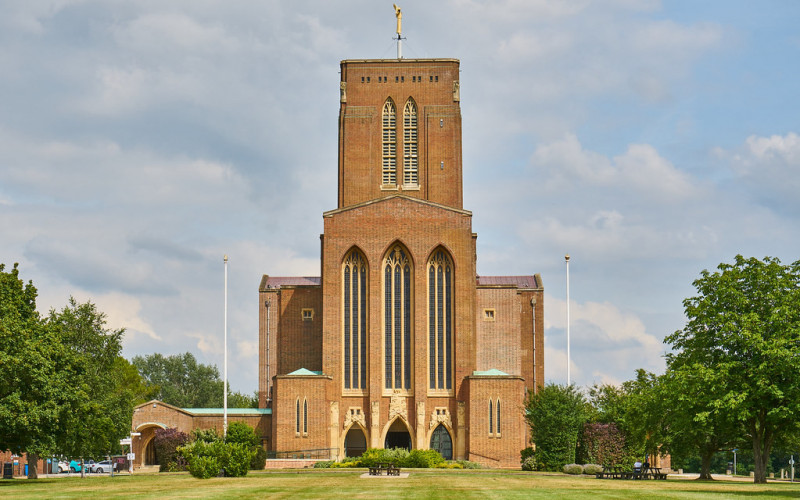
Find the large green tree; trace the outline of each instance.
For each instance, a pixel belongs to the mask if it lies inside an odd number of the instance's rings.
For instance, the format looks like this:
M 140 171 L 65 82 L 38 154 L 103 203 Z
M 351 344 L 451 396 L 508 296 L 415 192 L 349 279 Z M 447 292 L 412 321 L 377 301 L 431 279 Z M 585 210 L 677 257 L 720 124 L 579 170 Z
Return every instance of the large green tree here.
M 583 394 L 573 385 L 567 386 L 550 383 L 542 387 L 535 393 L 529 392 L 525 410 L 526 419 L 531 429 L 531 439 L 536 449 L 535 454 L 537 469 L 560 470 L 565 464 L 574 463 L 578 437 L 586 420 L 586 404 Z
M 223 406 L 223 382 L 215 365 L 206 365 L 198 362 L 193 354 L 187 353 L 165 356 L 159 353 L 142 356 L 135 356 L 132 361 L 148 385 L 154 389 L 156 398 L 168 404 L 182 408 L 218 408 Z M 228 387 L 228 406 L 232 408 L 239 407 L 250 408 L 258 405 L 257 396 L 250 396 L 232 391 Z
M 30 281 L 26 284 L 20 279 L 17 263 L 8 273 L 0 263 L 0 450 L 9 450 L 18 454 L 27 452 L 34 466 L 28 469 L 32 478 L 38 476 L 35 465 L 37 456 L 53 455 L 57 449 L 56 439 L 52 429 L 58 426 L 60 413 L 69 396 L 70 388 L 68 375 L 71 368 L 71 357 L 56 334 L 40 317 L 36 309 L 37 290 Z
M 74 298 L 70 298 L 68 305 L 59 311 L 51 310 L 47 321 L 50 328 L 57 332 L 63 345 L 70 350 L 73 360 L 69 403 L 62 407 L 57 435 L 60 450 L 69 455 L 80 457 L 97 457 L 109 454 L 119 447 L 118 441 L 130 431 L 133 406 L 141 397 L 142 383 L 131 382 L 131 372 L 126 362 L 121 356 L 123 329 L 110 329 L 106 327 L 106 317 L 92 302 L 78 303 Z
M 800 329 L 800 261 L 785 266 L 776 258 L 767 257 L 763 260 L 738 256 L 733 264 L 720 264 L 716 272 L 703 271 L 700 278 L 693 282 L 698 294 L 684 301 L 685 313 L 688 319 L 686 326 L 665 339 L 675 350 L 667 355 L 668 369 L 685 374 L 695 372 L 709 383 L 696 385 L 698 407 L 694 410 L 710 415 L 725 414 L 742 425 L 742 430 L 752 443 L 755 465 L 755 483 L 766 483 L 766 467 L 773 444 L 796 433 L 800 411 Z

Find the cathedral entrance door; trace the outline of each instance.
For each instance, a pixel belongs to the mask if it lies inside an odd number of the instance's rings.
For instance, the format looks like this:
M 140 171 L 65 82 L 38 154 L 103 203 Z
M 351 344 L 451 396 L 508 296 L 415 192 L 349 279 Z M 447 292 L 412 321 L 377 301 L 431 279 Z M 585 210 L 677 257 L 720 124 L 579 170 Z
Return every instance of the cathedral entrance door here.
M 412 449 L 410 433 L 403 421 L 398 418 L 398 419 L 393 422 L 387 433 L 384 444 L 384 448 L 388 449 L 391 448 L 403 448 L 408 450 Z
M 344 444 L 346 457 L 356 457 L 361 456 L 366 449 L 366 438 L 363 432 L 360 428 L 353 426 L 346 435 Z
M 445 427 L 440 424 L 434 431 L 431 437 L 430 448 L 440 453 L 445 460 L 452 460 L 452 440 L 449 433 Z

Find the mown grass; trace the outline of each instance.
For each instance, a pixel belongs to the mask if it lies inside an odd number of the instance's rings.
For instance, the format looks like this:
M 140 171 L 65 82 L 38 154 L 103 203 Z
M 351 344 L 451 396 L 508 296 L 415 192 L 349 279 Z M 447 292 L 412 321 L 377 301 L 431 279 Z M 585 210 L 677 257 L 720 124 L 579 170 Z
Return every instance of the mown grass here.
M 0 498 L 40 499 L 101 498 L 180 499 L 189 498 L 254 499 L 272 498 L 313 499 L 410 498 L 448 498 L 469 499 L 474 498 L 619 499 L 768 498 L 800 498 L 800 483 L 772 483 L 760 485 L 739 481 L 702 482 L 685 479 L 669 479 L 665 481 L 637 481 L 599 480 L 592 477 L 554 474 L 493 471 L 445 471 L 429 470 L 411 471 L 408 478 L 360 478 L 364 470 L 253 472 L 245 478 L 217 478 L 201 481 L 184 473 L 124 475 L 113 477 L 62 477 L 30 481 L 23 479 L 0 481 Z

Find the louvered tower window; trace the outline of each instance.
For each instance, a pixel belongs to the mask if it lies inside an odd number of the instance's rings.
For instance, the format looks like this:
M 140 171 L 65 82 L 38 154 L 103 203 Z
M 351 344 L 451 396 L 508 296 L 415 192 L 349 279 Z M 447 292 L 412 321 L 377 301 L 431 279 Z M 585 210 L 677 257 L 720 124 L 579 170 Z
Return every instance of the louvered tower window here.
M 344 389 L 362 389 L 367 388 L 367 263 L 362 254 L 357 250 L 351 250 L 346 258 L 343 267 L 343 346 L 344 350 L 343 377 Z
M 404 184 L 408 186 L 414 186 L 418 185 L 418 129 L 417 108 L 415 102 L 409 99 L 404 108 L 403 115 L 403 164 Z
M 412 278 L 412 265 L 407 252 L 403 247 L 397 245 L 390 250 L 384 263 L 384 375 L 385 389 L 396 389 L 411 390 L 411 366 L 413 353 L 411 343 L 412 316 L 411 318 L 412 296 L 411 282 Z
M 397 181 L 397 161 L 396 157 L 397 153 L 396 110 L 395 106 L 392 100 L 388 99 L 384 105 L 382 113 L 382 185 L 396 185 Z
M 429 389 L 450 391 L 452 387 L 453 305 L 453 268 L 452 261 L 445 250 L 441 249 L 435 251 L 428 264 L 428 345 Z

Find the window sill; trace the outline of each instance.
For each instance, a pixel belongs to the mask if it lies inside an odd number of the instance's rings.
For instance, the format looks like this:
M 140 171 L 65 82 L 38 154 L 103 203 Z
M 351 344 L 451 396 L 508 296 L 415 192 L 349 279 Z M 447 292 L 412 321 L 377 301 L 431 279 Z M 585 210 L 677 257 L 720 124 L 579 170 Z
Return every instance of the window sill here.
M 396 191 L 398 190 L 398 186 L 396 185 L 381 185 L 380 188 L 383 191 Z
M 405 191 L 420 191 L 420 187 L 419 184 L 412 184 L 410 185 L 404 185 L 400 188 Z

